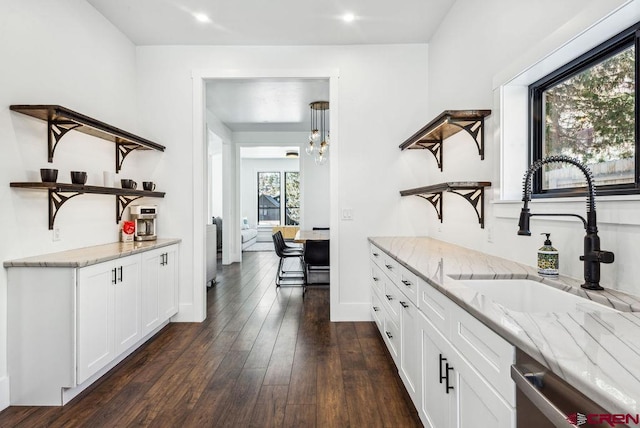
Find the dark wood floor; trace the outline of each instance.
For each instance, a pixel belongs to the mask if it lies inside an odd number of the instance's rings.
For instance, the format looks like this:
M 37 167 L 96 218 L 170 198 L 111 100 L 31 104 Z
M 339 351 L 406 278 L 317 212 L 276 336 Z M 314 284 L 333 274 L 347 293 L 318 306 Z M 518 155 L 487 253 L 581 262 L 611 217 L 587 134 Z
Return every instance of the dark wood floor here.
M 329 294 L 327 289 L 309 289 L 303 301 L 300 287 L 275 288 L 274 280 L 277 258 L 273 252 L 244 253 L 244 263 L 221 267 L 218 273 L 218 284 L 208 292 L 208 316 L 204 323 L 171 323 L 152 340 L 121 363 L 93 387 L 64 407 L 11 407 L 0 412 L 0 427 L 117 427 L 140 426 L 169 427 L 408 427 L 421 426 L 415 410 L 403 387 L 390 357 L 373 323 L 330 323 L 329 318 Z

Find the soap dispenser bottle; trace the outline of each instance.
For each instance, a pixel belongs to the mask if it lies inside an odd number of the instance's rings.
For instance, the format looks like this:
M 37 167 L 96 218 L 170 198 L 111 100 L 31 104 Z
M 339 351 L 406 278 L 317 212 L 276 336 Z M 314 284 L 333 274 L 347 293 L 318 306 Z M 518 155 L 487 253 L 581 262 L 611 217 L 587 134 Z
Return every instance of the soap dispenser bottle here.
M 559 254 L 557 249 L 553 247 L 550 238 L 550 233 L 543 233 L 540 235 L 546 235 L 546 239 L 543 246 L 538 251 L 538 272 L 540 275 L 555 276 L 559 275 Z

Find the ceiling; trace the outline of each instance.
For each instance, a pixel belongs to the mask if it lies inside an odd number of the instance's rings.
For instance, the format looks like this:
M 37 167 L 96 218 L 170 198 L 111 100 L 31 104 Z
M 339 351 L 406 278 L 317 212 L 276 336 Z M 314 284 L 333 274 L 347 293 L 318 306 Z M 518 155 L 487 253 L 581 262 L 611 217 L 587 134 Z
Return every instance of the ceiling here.
M 329 85 L 328 80 L 313 79 L 222 79 L 208 81 L 206 85 L 206 107 L 233 132 L 247 131 L 252 132 L 310 132 L 310 112 L 309 103 L 315 101 L 329 101 Z
M 86 0 L 118 28 L 136 45 L 332 45 L 367 44 L 427 43 L 455 0 L 404 0 L 400 2 L 385 0 L 275 0 L 269 1 L 257 0 Z M 198 22 L 193 15 L 198 13 L 204 14 L 209 18 L 209 22 Z M 342 18 L 347 12 L 354 15 L 353 22 L 345 22 Z
M 384 0 L 274 0 L 86 0 L 92 5 L 136 45 L 336 45 L 363 44 L 427 43 L 455 0 L 404 0 L 400 3 Z M 207 108 L 233 131 L 309 131 L 309 102 L 329 99 L 329 81 L 293 79 L 271 79 L 267 80 L 224 80 L 212 81 L 207 84 Z M 209 22 L 200 22 L 194 17 L 196 13 L 206 14 Z M 345 22 L 342 18 L 347 13 L 353 13 L 353 22 Z

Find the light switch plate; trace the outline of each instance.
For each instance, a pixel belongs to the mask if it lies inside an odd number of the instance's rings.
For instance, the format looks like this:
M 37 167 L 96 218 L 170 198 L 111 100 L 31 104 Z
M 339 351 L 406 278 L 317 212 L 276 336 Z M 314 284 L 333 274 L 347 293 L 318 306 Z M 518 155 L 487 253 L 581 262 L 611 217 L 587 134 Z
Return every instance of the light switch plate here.
M 52 231 L 52 241 L 60 241 L 61 237 L 60 231 L 59 227 L 54 227 Z
M 349 220 L 353 220 L 353 209 L 351 208 L 343 208 L 342 211 L 342 220 L 344 221 Z

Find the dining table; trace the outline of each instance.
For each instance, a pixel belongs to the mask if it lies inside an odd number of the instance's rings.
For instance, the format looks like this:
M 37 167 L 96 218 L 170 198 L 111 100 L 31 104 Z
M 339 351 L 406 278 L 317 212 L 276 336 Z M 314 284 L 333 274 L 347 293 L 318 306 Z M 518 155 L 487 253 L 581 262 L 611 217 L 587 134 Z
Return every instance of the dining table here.
M 305 230 L 301 229 L 296 232 L 295 238 L 294 236 L 293 242 L 298 243 L 304 243 L 308 240 L 330 240 L 330 230 Z

